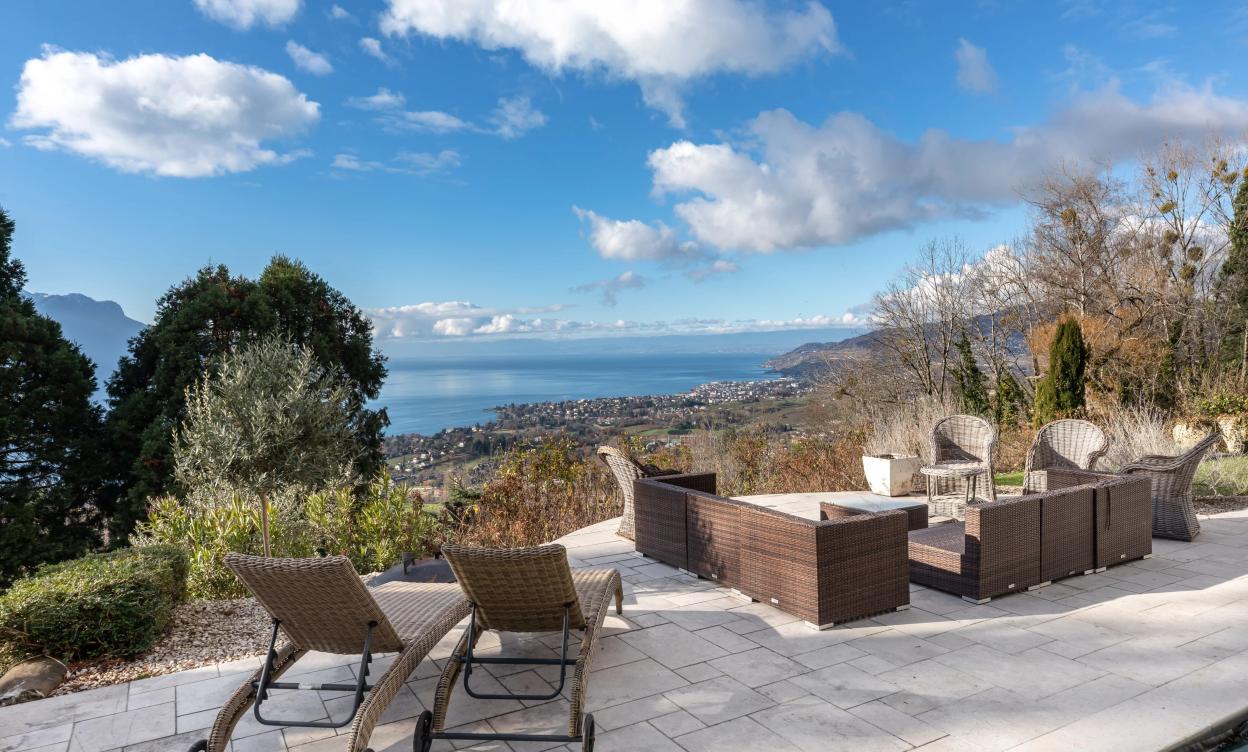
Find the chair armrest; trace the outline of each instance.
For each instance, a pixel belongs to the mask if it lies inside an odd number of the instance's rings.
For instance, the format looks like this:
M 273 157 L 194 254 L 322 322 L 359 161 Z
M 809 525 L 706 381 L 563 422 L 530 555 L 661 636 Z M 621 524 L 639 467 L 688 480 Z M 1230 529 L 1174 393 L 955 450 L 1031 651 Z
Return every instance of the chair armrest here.
M 1174 457 L 1161 455 L 1148 455 L 1119 468 L 1119 474 L 1129 474 L 1133 472 L 1143 471 L 1164 472 L 1177 470 L 1191 459 L 1185 456 Z

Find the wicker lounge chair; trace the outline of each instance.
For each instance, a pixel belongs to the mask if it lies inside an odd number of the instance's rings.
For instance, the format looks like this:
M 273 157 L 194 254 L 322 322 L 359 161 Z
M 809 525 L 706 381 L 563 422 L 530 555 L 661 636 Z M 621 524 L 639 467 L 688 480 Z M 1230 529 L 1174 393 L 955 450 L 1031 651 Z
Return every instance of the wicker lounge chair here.
M 927 493 L 931 512 L 961 519 L 965 505 L 975 501 L 978 480 L 982 475 L 988 500 L 996 500 L 993 460 L 998 437 L 996 429 L 988 421 L 973 415 L 953 415 L 941 419 L 934 425 L 931 435 L 931 463 L 919 470 L 927 479 Z M 936 497 L 949 493 L 951 489 L 956 489 L 959 483 L 965 483 L 965 503 L 954 502 L 938 503 Z
M 414 743 L 414 752 L 429 752 L 432 740 L 581 743 L 584 750 L 592 751 L 594 736 L 593 715 L 582 713 L 592 650 L 613 598 L 617 613 L 621 613 L 623 593 L 620 575 L 615 569 L 570 569 L 565 548 L 557 543 L 538 547 L 504 550 L 443 546 L 443 552 L 472 605 L 469 624 L 451 656 L 436 688 L 433 711 L 425 711 L 418 720 Z M 458 676 L 463 671 L 463 691 L 473 698 L 540 702 L 557 698 L 565 688 L 568 666 L 574 666 L 567 695 L 570 700 L 570 716 L 566 734 L 511 734 L 444 732 L 448 704 Z M 559 666 L 559 684 L 552 692 L 531 694 L 477 692 L 469 680 L 478 666 L 499 665 Z M 530 658 L 482 656 L 473 653 L 484 630 L 527 633 L 540 632 L 562 632 L 561 658 Z M 569 637 L 572 630 L 581 630 L 578 655 L 569 658 Z
M 634 491 L 633 481 L 643 478 L 674 474 L 679 471 L 667 471 L 650 464 L 639 463 L 625 452 L 610 446 L 600 446 L 596 453 L 610 469 L 618 483 L 623 501 L 623 512 L 617 534 L 632 541 L 635 534 Z
M 351 752 L 364 752 L 375 724 L 419 662 L 438 641 L 469 613 L 468 603 L 457 584 L 391 582 L 374 589 L 365 587 L 347 557 L 300 559 L 267 558 L 229 554 L 225 561 L 273 619 L 273 631 L 264 665 L 233 694 L 219 712 L 207 738 L 196 743 L 190 751 L 226 752 L 235 726 L 251 706 L 256 720 L 263 725 L 334 728 L 353 723 L 345 749 Z M 343 721 L 271 718 L 262 710 L 271 690 L 302 690 L 353 693 L 353 710 Z M 361 656 L 355 683 L 298 683 L 277 681 L 308 650 Z M 398 656 L 375 684 L 367 685 L 368 671 L 374 652 L 397 652 Z M 277 645 L 279 630 L 286 636 L 286 644 Z
M 1191 486 L 1196 470 L 1205 454 L 1220 441 L 1220 434 L 1215 432 L 1210 434 L 1183 455 L 1174 457 L 1159 455 L 1148 455 L 1122 467 L 1119 472 L 1125 475 L 1142 474 L 1152 480 L 1153 536 L 1191 541 L 1200 533 L 1200 524 L 1193 507 L 1193 498 Z
M 1084 420 L 1064 419 L 1048 423 L 1039 429 L 1026 457 L 1024 480 L 1024 493 L 1033 493 L 1047 490 L 1044 481 L 1047 476 L 1044 471 L 1056 469 L 1092 470 L 1097 462 L 1109 449 L 1109 439 L 1097 425 Z

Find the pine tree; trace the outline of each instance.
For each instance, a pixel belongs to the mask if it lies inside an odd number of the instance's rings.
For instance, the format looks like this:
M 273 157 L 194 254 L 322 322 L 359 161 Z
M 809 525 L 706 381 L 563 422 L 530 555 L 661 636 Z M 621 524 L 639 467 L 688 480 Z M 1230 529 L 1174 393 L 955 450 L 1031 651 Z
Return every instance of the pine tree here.
M 1068 317 L 1059 322 L 1050 347 L 1049 370 L 1037 386 L 1034 408 L 1034 421 L 1038 426 L 1060 417 L 1068 417 L 1077 414 L 1085 405 L 1085 370 L 1089 353 L 1078 321 L 1072 317 Z
M 64 338 L 58 323 L 39 314 L 23 290 L 26 280 L 23 265 L 11 256 L 11 239 L 16 225 L 0 208 L 0 587 L 37 564 L 75 556 L 98 542 L 94 497 L 99 483 L 97 449 L 100 442 L 101 410 L 90 401 L 96 386 L 93 363 Z
M 113 453 L 111 471 L 119 488 L 110 506 L 110 531 L 123 540 L 144 515 L 147 498 L 178 491 L 173 472 L 173 433 L 185 415 L 185 392 L 226 353 L 271 333 L 279 333 L 311 351 L 322 368 L 333 369 L 349 392 L 348 407 L 357 448 L 356 471 L 360 477 L 373 477 L 382 465 L 381 438 L 388 421 L 384 410 L 370 410 L 365 404 L 377 397 L 386 373 L 383 356 L 372 348 L 372 326 L 359 308 L 300 262 L 277 255 L 257 280 L 232 275 L 224 265 L 204 267 L 196 276 L 169 290 L 158 302 L 155 322 L 131 341 L 129 351 L 108 383 L 110 406 L 108 426 Z
M 964 330 L 956 342 L 959 358 L 953 369 L 953 375 L 958 395 L 964 409 L 967 413 L 975 415 L 987 415 L 990 411 L 988 392 L 984 377 L 978 366 L 970 343 Z

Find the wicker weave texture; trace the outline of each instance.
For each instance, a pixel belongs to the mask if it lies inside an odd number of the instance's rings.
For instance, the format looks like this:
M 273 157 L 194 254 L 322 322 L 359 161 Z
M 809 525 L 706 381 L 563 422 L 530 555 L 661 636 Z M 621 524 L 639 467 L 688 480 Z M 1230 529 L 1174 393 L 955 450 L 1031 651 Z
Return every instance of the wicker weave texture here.
M 963 492 L 970 479 L 964 469 L 968 462 L 983 468 L 976 476 L 978 488 L 983 490 L 989 500 L 995 500 L 996 494 L 993 466 L 998 438 L 997 431 L 991 423 L 979 417 L 970 415 L 953 415 L 941 419 L 934 424 L 930 437 L 931 464 L 923 468 L 923 473 L 929 477 L 928 486 L 929 496 Z M 944 466 L 949 466 L 951 472 L 943 476 L 939 471 Z
M 676 485 L 672 481 L 681 479 L 680 475 L 661 481 L 646 479 L 635 481 L 636 550 L 667 564 L 688 570 L 687 510 L 686 488 Z
M 570 700 L 568 734 L 574 736 L 579 735 L 587 685 L 596 638 L 602 626 L 611 603 L 615 603 L 617 614 L 621 613 L 623 597 L 622 582 L 617 569 L 579 569 L 573 572 L 568 567 L 565 551 L 562 565 L 575 591 L 574 620 L 581 632 L 576 662 L 566 694 Z M 461 660 L 450 659 L 440 677 L 435 692 L 433 712 L 433 730 L 438 733 L 444 730 L 447 713 L 462 666 Z M 452 655 L 462 657 L 468 653 L 469 630 L 465 629 Z M 567 601 L 551 601 L 540 606 L 541 611 L 549 611 L 552 606 L 560 611 L 560 621 L 553 631 L 561 631 L 563 606 Z M 491 561 L 496 567 L 505 568 L 504 557 Z M 482 632 L 476 629 L 474 636 L 479 641 Z M 541 548 L 563 548 L 554 545 Z M 503 631 L 530 631 L 507 629 Z M 547 628 L 534 631 L 552 631 Z
M 477 622 L 484 629 L 514 632 L 541 632 L 562 630 L 565 606 L 571 604 L 571 628 L 581 629 L 585 625 L 564 546 L 557 544 L 515 549 L 473 548 L 448 544 L 442 550 L 467 598 L 477 607 Z
M 1065 419 L 1048 423 L 1039 429 L 1026 457 L 1024 480 L 1024 493 L 1034 493 L 1048 490 L 1043 484 L 1045 477 L 1040 471 L 1055 469 L 1069 469 L 1092 470 L 1099 459 L 1109 450 L 1109 439 L 1099 427 L 1085 420 Z
M 342 654 L 356 654 L 360 652 L 369 621 L 376 623 L 373 633 L 373 648 L 379 652 L 397 652 L 403 648 L 403 642 L 346 557 L 288 559 L 228 554 L 224 562 L 252 592 L 258 601 L 272 617 L 281 621 L 283 631 L 291 642 L 300 649 Z M 334 604 L 335 608 L 326 608 L 327 597 Z
M 365 696 L 350 729 L 346 747 L 349 752 L 364 752 L 372 731 L 417 664 L 468 612 L 468 603 L 456 584 L 390 582 L 374 590 L 365 588 L 348 560 L 341 556 L 322 559 L 278 559 L 228 555 L 227 562 L 271 615 L 281 620 L 281 628 L 291 642 L 279 648 L 270 677 L 276 680 L 307 652 L 298 639 L 344 648 L 327 652 L 358 654 L 363 649 L 364 627 L 379 616 L 396 636 L 399 653 Z M 252 685 L 261 678 L 258 670 L 234 692 L 218 713 L 208 737 L 208 752 L 227 752 L 234 727 L 253 704 L 256 693 Z M 307 618 L 304 606 L 332 616 Z M 374 651 L 388 650 L 373 642 Z M 333 629 L 343 629 L 342 634 L 331 634 Z M 305 599 L 292 605 L 291 599 Z
M 1150 479 L 1144 475 L 1114 477 L 1098 485 L 1096 492 L 1096 568 L 1107 567 L 1142 558 L 1152 553 L 1153 520 L 1153 505 Z
M 1096 485 L 1085 485 L 1067 489 L 1036 494 L 1033 498 L 1039 499 L 1041 510 L 1041 564 L 1040 577 L 1042 581 L 1050 582 L 1058 579 L 1091 571 L 1095 568 L 1096 552 L 1096 527 L 1095 523 Z
M 634 481 L 643 478 L 671 474 L 656 467 L 639 463 L 626 453 L 611 446 L 600 446 L 596 453 L 608 467 L 617 481 L 623 503 L 623 512 L 617 534 L 630 540 L 634 538 Z
M 899 510 L 881 514 L 857 513 L 823 521 L 811 520 L 764 507 L 714 495 L 714 474 L 706 474 L 637 481 L 637 551 L 738 589 L 745 594 L 819 626 L 862 618 L 909 604 L 905 533 L 908 516 Z
M 1143 457 L 1121 468 L 1120 473 L 1128 475 L 1142 475 L 1150 478 L 1152 484 L 1153 534 L 1158 537 L 1190 541 L 1200 532 L 1200 524 L 1194 509 L 1191 485 L 1196 471 L 1204 455 L 1220 442 L 1220 434 L 1215 432 L 1208 435 L 1185 454 L 1175 457 L 1152 455 Z

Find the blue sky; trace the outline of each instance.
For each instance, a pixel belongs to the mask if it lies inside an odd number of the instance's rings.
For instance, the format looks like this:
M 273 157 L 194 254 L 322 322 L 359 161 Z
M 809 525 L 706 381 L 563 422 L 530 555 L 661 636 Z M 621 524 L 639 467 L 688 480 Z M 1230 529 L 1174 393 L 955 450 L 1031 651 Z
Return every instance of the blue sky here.
M 0 36 L 0 202 L 19 223 L 14 248 L 29 270 L 29 289 L 117 300 L 134 317 L 150 321 L 157 296 L 210 260 L 252 275 L 277 251 L 297 256 L 373 314 L 384 341 L 490 338 L 532 333 L 549 337 L 794 328 L 860 323 L 861 307 L 929 238 L 957 235 L 979 251 L 1014 238 L 1026 225 L 1018 191 L 1063 159 L 1125 163 L 1166 138 L 1248 133 L 1248 3 L 1159 3 L 756 3 L 743 0 L 563 4 L 532 2 L 521 17 L 499 0 L 131 0 L 121 4 L 44 1 L 6 3 Z

